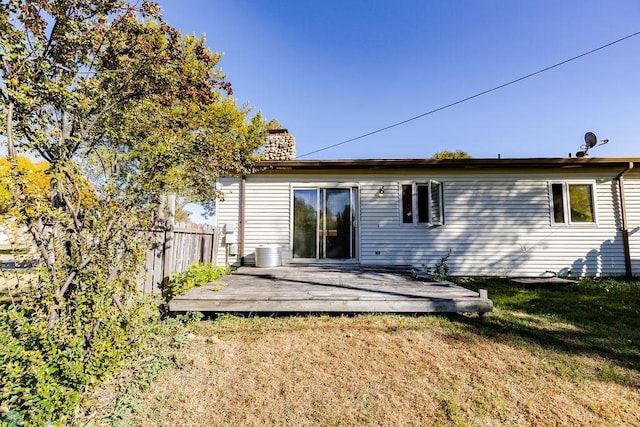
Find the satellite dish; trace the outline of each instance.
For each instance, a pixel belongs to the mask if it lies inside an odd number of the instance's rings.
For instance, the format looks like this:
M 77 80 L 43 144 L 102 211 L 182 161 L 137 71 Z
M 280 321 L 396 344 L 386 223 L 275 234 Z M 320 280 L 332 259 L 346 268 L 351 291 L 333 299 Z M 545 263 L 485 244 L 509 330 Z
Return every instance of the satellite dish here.
M 587 132 L 585 135 L 585 142 L 588 149 L 591 148 L 593 148 L 597 143 L 597 139 L 596 135 L 592 132 Z

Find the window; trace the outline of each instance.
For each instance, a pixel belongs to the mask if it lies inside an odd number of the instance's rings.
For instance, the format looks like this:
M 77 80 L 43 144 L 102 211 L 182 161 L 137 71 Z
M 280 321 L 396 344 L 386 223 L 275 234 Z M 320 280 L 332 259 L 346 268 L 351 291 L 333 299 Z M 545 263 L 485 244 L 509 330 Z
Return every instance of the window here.
M 595 203 L 594 184 L 581 182 L 551 182 L 550 188 L 552 215 L 552 224 L 566 224 L 595 223 Z
M 401 184 L 402 223 L 407 224 L 412 224 L 423 223 L 431 225 L 443 225 L 443 198 L 442 183 L 432 180 L 426 183 L 417 183 Z

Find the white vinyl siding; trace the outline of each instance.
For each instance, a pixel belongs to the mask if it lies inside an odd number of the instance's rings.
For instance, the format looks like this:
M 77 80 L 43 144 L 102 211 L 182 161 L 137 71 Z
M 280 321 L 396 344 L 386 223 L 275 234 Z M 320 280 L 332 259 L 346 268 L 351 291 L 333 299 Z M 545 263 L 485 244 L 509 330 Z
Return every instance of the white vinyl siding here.
M 289 238 L 291 218 L 290 189 L 288 182 L 267 180 L 262 176 L 251 176 L 247 178 L 245 208 L 246 212 L 245 221 L 245 263 L 251 265 L 255 264 L 255 248 L 260 245 L 269 244 L 276 244 L 283 247 L 282 255 L 284 264 L 290 262 Z
M 342 172 L 338 171 L 304 172 L 283 172 L 273 171 L 247 177 L 245 252 L 247 263 L 252 264 L 255 245 L 273 243 L 282 245 L 284 262 L 290 262 L 291 200 L 292 188 L 340 185 L 358 187 L 360 196 L 358 230 L 359 262 L 371 265 L 433 265 L 452 249 L 449 259 L 450 275 L 471 275 L 540 276 L 550 273 L 584 275 L 624 275 L 624 255 L 621 238 L 616 176 L 620 170 L 601 170 L 595 171 L 572 170 L 516 171 L 465 171 L 431 170 Z M 577 181 L 593 183 L 597 223 L 590 223 L 588 227 L 558 227 L 552 225 L 549 182 Z M 444 226 L 427 228 L 408 227 L 402 223 L 400 184 L 408 182 L 426 182 L 431 178 L 442 183 L 443 207 L 447 217 Z M 629 173 L 625 182 L 632 257 L 635 275 L 640 269 L 640 174 Z M 226 206 L 234 207 L 226 203 L 219 205 L 219 224 L 227 217 Z M 378 196 L 383 185 L 385 190 L 383 197 Z
M 216 204 L 216 208 L 217 226 L 223 228 L 228 223 L 236 225 L 235 237 L 239 237 L 238 225 L 239 217 L 240 197 L 239 199 L 240 180 L 236 178 L 220 178 L 215 186 L 223 193 L 224 200 L 218 200 Z M 225 242 L 225 237 L 224 230 L 221 230 L 218 252 L 217 264 L 223 266 L 226 264 L 236 264 L 238 258 L 235 256 L 227 257 L 227 248 Z
M 635 169 L 625 177 L 625 196 L 629 234 L 631 261 L 633 274 L 640 277 L 640 171 Z M 635 166 L 640 168 L 640 165 Z

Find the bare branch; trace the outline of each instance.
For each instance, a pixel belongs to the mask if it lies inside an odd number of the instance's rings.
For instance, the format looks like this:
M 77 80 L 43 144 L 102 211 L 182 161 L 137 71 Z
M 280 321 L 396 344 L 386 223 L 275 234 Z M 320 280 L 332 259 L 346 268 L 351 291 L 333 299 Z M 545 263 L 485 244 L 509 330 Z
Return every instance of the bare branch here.
M 12 161 L 16 161 L 16 153 L 13 136 L 13 115 L 14 105 L 11 101 L 8 106 L 7 117 L 7 138 L 8 152 L 8 156 Z
M 121 264 L 123 263 L 126 257 L 128 251 L 125 248 L 120 255 L 119 259 L 115 262 L 110 270 L 111 270 L 109 275 L 107 279 L 107 283 L 110 284 L 114 281 L 118 274 L 121 270 L 120 269 Z
M 78 266 L 73 270 L 69 274 L 63 285 L 58 292 L 57 297 L 59 300 L 63 298 L 68 290 L 71 284 L 76 277 L 78 273 L 90 264 L 92 258 L 84 258 Z
M 113 302 L 119 310 L 119 311 L 123 313 L 125 312 L 125 308 L 124 307 L 120 300 L 120 298 L 117 294 L 113 294 L 111 298 Z
M 53 40 L 55 36 L 55 33 L 58 27 L 59 21 L 58 19 L 55 19 L 53 25 L 47 44 L 41 56 L 43 59 L 48 55 L 49 51 L 52 46 Z
M 82 229 L 82 224 L 79 218 L 79 211 L 75 207 L 72 202 L 67 196 L 65 192 L 58 192 L 61 196 L 67 208 L 71 214 L 77 233 Z

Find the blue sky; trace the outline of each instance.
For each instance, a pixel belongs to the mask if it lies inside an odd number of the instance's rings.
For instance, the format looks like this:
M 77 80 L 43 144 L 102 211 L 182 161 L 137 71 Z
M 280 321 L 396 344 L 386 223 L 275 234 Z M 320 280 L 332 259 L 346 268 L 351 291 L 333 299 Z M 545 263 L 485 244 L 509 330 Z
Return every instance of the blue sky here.
M 168 22 L 186 33 L 206 36 L 209 49 L 225 53 L 220 65 L 234 87 L 234 96 L 270 118 L 275 117 L 295 136 L 299 155 L 332 145 L 487 90 L 625 36 L 640 31 L 640 0 L 578 1 L 515 1 L 503 0 L 397 1 L 357 0 L 351 1 L 159 0 Z M 497 91 L 378 134 L 302 158 L 309 159 L 382 158 L 426 158 L 443 149 L 463 149 L 476 158 L 515 157 L 564 157 L 579 150 L 585 132 L 592 131 L 610 143 L 592 150 L 592 157 L 640 156 L 640 35 L 611 47 Z

